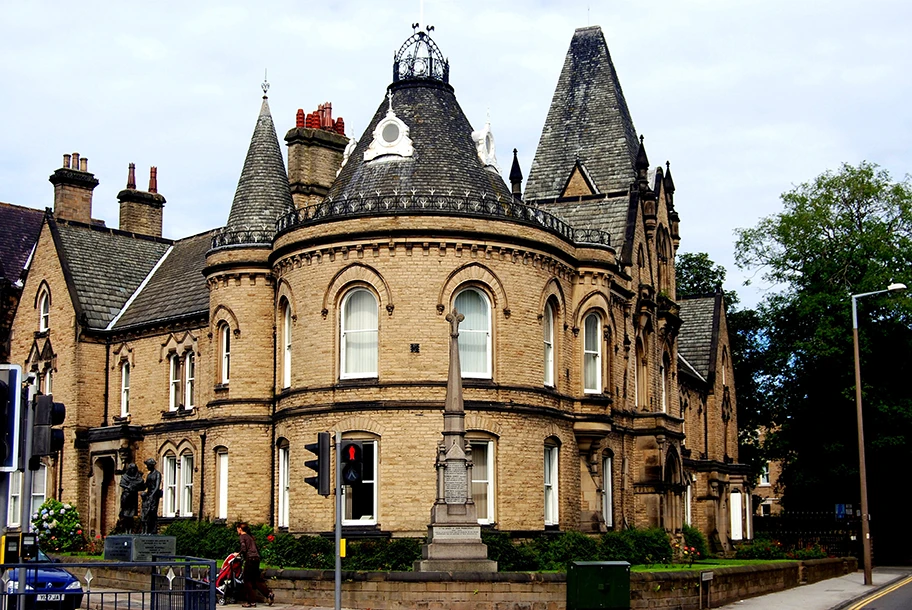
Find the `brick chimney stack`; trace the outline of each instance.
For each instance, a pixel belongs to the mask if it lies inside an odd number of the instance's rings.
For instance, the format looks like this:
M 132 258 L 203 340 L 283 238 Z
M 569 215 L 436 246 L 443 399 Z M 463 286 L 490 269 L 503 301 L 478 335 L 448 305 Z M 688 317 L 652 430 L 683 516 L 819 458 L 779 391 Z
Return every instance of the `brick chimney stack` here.
M 131 233 L 162 237 L 162 221 L 163 207 L 166 202 L 165 198 L 157 192 L 157 166 L 150 167 L 149 189 L 145 192 L 136 189 L 135 170 L 135 164 L 129 163 L 127 187 L 117 195 L 120 205 L 120 216 L 119 229 Z
M 88 158 L 80 158 L 79 153 L 63 154 L 63 165 L 50 176 L 49 180 L 54 186 L 54 214 L 58 217 L 90 224 L 91 219 L 93 190 L 99 183 L 94 175 L 88 172 Z
M 288 148 L 288 175 L 293 199 L 298 209 L 321 201 L 328 192 L 342 163 L 343 153 L 348 143 L 342 118 L 332 119 L 332 104 L 327 102 L 319 105 L 316 111 L 305 114 L 301 108 L 296 113 L 296 127 L 288 131 L 285 137 Z

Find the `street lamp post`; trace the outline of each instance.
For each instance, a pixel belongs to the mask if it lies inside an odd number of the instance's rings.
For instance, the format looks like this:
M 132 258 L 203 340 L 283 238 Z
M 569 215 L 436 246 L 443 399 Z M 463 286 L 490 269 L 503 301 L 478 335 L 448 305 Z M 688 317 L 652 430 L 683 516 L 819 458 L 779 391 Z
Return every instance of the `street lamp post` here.
M 857 299 L 868 296 L 906 289 L 906 285 L 899 283 L 892 283 L 884 290 L 851 295 L 852 311 L 856 399 L 858 440 L 861 502 L 863 549 L 864 577 L 864 585 L 872 585 L 872 563 L 870 525 L 870 518 L 868 507 L 862 408 L 862 398 L 857 310 Z

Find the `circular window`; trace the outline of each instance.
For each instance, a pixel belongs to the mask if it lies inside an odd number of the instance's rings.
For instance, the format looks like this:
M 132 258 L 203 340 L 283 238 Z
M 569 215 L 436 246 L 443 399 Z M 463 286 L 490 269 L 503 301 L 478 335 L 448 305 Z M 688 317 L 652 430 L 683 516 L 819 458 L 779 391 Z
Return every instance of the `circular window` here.
M 487 154 L 490 155 L 492 152 L 494 147 L 493 138 L 491 134 L 487 134 L 485 138 L 485 146 Z
M 381 132 L 381 136 L 386 143 L 390 144 L 394 143 L 398 139 L 400 134 L 399 126 L 391 122 L 384 126 Z

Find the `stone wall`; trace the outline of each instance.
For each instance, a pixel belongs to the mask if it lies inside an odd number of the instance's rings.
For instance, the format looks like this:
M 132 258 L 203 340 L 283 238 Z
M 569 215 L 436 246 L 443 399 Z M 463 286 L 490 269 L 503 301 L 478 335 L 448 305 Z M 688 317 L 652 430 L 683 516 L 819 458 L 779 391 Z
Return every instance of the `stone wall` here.
M 566 606 L 566 575 L 561 573 L 521 573 L 467 574 L 400 572 L 342 572 L 342 606 L 348 607 L 394 610 L 416 609 L 427 610 L 564 610 Z M 701 607 L 699 595 L 703 595 L 703 607 L 717 607 L 748 598 L 788 589 L 802 584 L 801 575 L 810 583 L 857 571 L 857 559 L 829 559 L 735 567 L 713 570 L 713 579 L 700 588 L 701 572 L 697 570 L 676 572 L 631 573 L 631 609 L 656 609 L 695 610 Z M 267 570 L 265 574 L 278 602 L 284 604 L 331 607 L 334 599 L 334 573 L 330 571 L 290 570 Z M 134 589 L 145 587 L 149 577 L 146 569 L 93 568 L 95 587 Z M 66 563 L 77 559 L 64 557 Z

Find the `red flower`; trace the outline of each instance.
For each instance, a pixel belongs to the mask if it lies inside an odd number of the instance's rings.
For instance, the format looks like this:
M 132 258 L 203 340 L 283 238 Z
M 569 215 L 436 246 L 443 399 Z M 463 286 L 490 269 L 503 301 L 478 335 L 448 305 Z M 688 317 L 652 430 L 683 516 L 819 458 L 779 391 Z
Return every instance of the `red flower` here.
M 81 529 L 76 531 L 77 535 L 82 535 L 82 533 L 83 533 Z
M 275 536 L 271 534 L 270 533 L 267 537 L 267 539 L 270 543 L 271 542 L 275 540 Z

